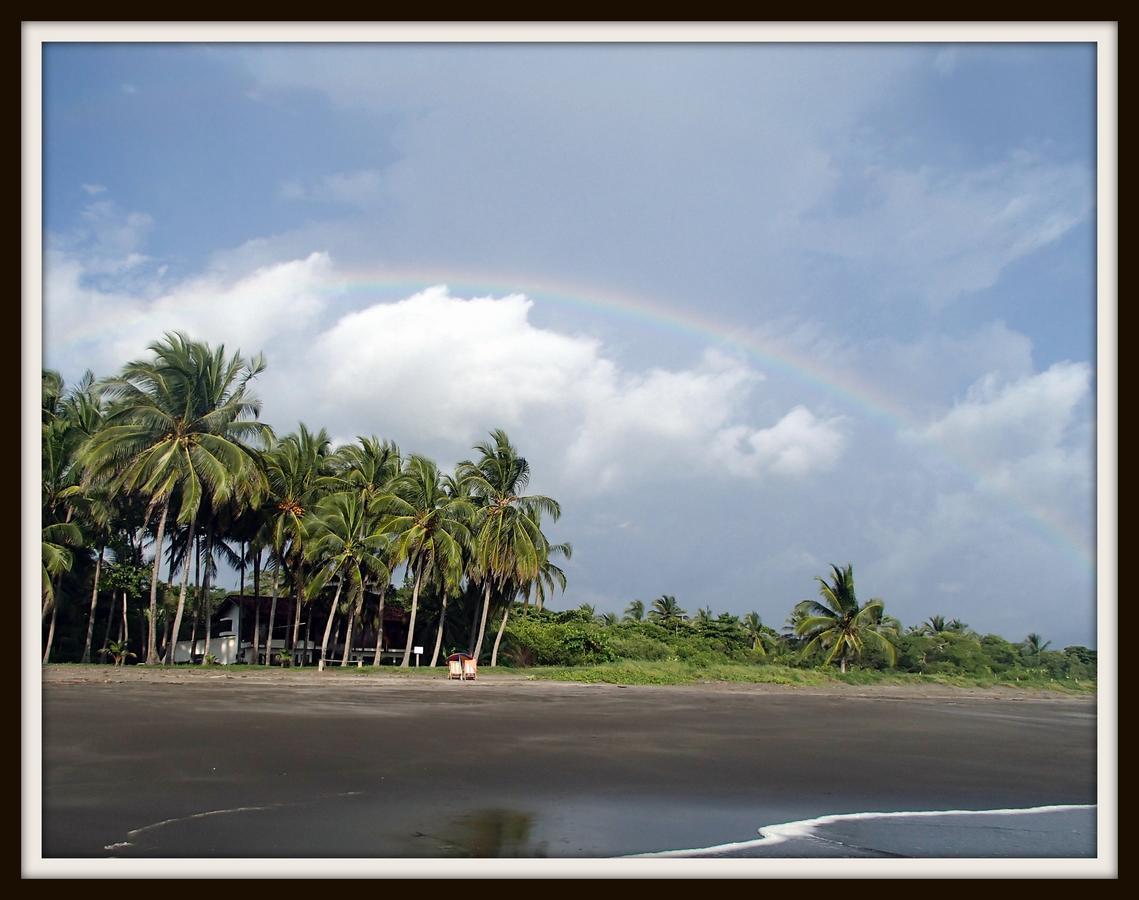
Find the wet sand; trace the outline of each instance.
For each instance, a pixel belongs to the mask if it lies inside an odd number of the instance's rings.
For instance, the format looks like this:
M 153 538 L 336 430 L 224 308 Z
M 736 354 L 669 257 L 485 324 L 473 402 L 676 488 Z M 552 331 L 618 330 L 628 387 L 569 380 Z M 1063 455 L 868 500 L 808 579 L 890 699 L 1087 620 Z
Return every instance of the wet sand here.
M 614 856 L 752 840 L 760 826 L 838 813 L 1013 808 L 1095 803 L 1095 700 L 992 690 L 763 686 L 623 687 L 489 678 L 473 682 L 297 673 L 144 672 L 62 668 L 45 670 L 43 718 L 43 855 L 47 857 L 249 857 Z M 855 849 L 838 855 L 860 855 L 894 834 L 908 837 L 885 855 L 962 856 L 984 827 L 1015 837 L 998 855 L 1094 855 L 1094 828 L 1086 815 L 1037 817 L 1035 824 L 924 820 L 919 831 L 879 822 L 841 825 Z

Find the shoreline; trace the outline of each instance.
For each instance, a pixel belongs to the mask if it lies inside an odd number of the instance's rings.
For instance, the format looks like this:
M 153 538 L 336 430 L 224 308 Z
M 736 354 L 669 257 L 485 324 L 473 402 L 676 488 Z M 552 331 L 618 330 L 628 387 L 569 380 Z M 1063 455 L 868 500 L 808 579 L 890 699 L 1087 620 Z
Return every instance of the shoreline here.
M 1007 685 L 967 686 L 938 683 L 911 683 L 853 684 L 835 680 L 821 684 L 723 681 L 713 680 L 666 684 L 626 684 L 524 674 L 525 670 L 482 671 L 476 680 L 452 683 L 443 667 L 425 671 L 390 669 L 329 669 L 322 673 L 311 667 L 288 669 L 234 666 L 118 667 L 93 664 L 55 663 L 41 668 L 41 684 L 197 684 L 237 682 L 244 685 L 377 688 L 404 686 L 428 687 L 433 685 L 452 690 L 484 688 L 497 685 L 529 685 L 540 691 L 542 685 L 575 686 L 585 690 L 683 691 L 782 695 L 793 694 L 832 697 L 861 697 L 886 700 L 952 700 L 975 699 L 1022 701 L 1096 701 L 1097 692 L 1031 687 L 1020 688 Z

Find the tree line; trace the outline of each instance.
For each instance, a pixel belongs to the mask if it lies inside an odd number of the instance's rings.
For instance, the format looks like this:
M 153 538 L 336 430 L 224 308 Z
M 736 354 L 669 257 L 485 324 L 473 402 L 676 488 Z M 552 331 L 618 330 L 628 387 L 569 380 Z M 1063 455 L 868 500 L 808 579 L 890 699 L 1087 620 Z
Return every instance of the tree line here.
M 735 663 L 800 667 L 836 666 L 844 674 L 854 665 L 863 670 L 895 670 L 905 673 L 1037 681 L 1060 680 L 1094 683 L 1097 673 L 1097 651 L 1075 644 L 1056 651 L 1036 632 L 1015 643 L 995 634 L 980 634 L 963 621 L 938 614 L 907 628 L 897 618 L 886 613 L 885 603 L 877 597 L 861 603 L 855 594 L 853 568 L 832 565 L 829 578 L 817 577 L 818 599 L 795 603 L 780 630 L 764 623 L 759 612 L 714 614 L 709 606 L 688 614 L 674 595 L 660 595 L 648 605 L 637 599 L 628 604 L 622 617 L 616 613 L 598 613 L 590 603 L 562 612 L 547 611 L 511 620 L 504 643 L 505 662 L 518 666 L 578 666 L 630 661 L 672 661 L 703 667 Z
M 130 655 L 127 610 L 131 598 L 142 597 L 145 634 L 140 656 L 148 665 L 172 664 L 185 628 L 190 574 L 194 570 L 196 586 L 190 601 L 208 619 L 218 563 L 224 560 L 244 575 L 252 567 L 255 595 L 266 577 L 270 583 L 269 636 L 274 634 L 279 599 L 290 606 L 293 623 L 290 647 L 298 646 L 302 610 L 324 610 L 319 667 L 324 669 L 336 617 L 346 624 L 347 649 L 354 629 L 371 620 L 382 642 L 384 602 L 401 567 L 410 586 L 409 635 L 400 665 L 408 667 L 422 592 L 439 600 L 432 666 L 439 656 L 450 597 L 471 608 L 468 647 L 476 657 L 482 653 L 489 613 L 496 612 L 500 639 L 516 597 L 534 598 L 539 607 L 552 590 L 566 588 L 565 573 L 556 563 L 572 555 L 570 543 L 551 543 L 542 528 L 560 517 L 560 505 L 550 497 L 526 493 L 531 467 L 502 430 L 496 430 L 449 474 L 424 455 L 403 453 L 395 443 L 371 435 L 334 449 L 326 430 L 312 431 L 302 423 L 295 432 L 279 437 L 260 417 L 261 405 L 251 386 L 266 365 L 262 356 L 247 359 L 174 332 L 148 346 L 149 358 L 129 362 L 116 376 L 98 380 L 90 373 L 68 390 L 57 372 L 42 373 L 42 613 L 45 663 L 50 661 L 61 608 L 86 622 L 81 662 L 102 651 L 122 661 Z M 112 594 L 103 647 L 95 650 L 94 629 L 101 587 Z M 117 596 L 123 613 L 119 641 L 109 640 Z M 80 595 L 90 585 L 89 605 Z M 498 638 L 490 660 L 497 662 Z

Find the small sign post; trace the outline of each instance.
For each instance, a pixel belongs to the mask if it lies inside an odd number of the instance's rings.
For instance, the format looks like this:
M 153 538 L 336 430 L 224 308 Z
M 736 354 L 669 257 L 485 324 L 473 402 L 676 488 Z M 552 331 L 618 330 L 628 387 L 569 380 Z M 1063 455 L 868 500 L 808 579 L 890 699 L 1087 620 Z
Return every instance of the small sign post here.
M 423 652 L 424 648 L 421 646 L 414 646 L 413 651 L 416 657 L 416 667 L 419 667 L 420 663 L 420 657 Z

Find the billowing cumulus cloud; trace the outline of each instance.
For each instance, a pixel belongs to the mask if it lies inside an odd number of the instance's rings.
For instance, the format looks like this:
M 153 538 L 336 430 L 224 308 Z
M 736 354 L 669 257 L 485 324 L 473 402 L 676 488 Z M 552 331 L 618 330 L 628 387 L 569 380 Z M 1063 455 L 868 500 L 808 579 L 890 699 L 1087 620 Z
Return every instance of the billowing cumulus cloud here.
M 85 358 L 106 372 L 141 354 L 147 342 L 173 328 L 250 353 L 264 350 L 272 365 L 259 382 L 267 419 L 286 430 L 319 412 L 319 423 L 346 441 L 365 431 L 406 438 L 426 449 L 459 457 L 492 426 L 517 433 L 555 466 L 548 480 L 602 490 L 616 483 L 673 476 L 711 459 L 723 464 L 725 477 L 800 476 L 832 466 L 844 447 L 838 419 L 823 420 L 800 405 L 769 426 L 747 423 L 748 399 L 763 375 L 739 359 L 709 350 L 693 369 L 629 371 L 610 358 L 598 340 L 537 327 L 529 320 L 533 302 L 524 296 L 459 298 L 440 285 L 399 301 L 379 303 L 338 314 L 320 287 L 335 274 L 329 256 L 317 252 L 305 258 L 258 269 L 232 281 L 206 275 L 168 288 L 152 298 L 107 293 L 85 286 L 80 262 L 57 259 L 49 286 L 49 326 L 53 358 L 83 353 L 91 341 L 90 323 L 101 319 L 109 325 L 97 338 L 100 356 Z

